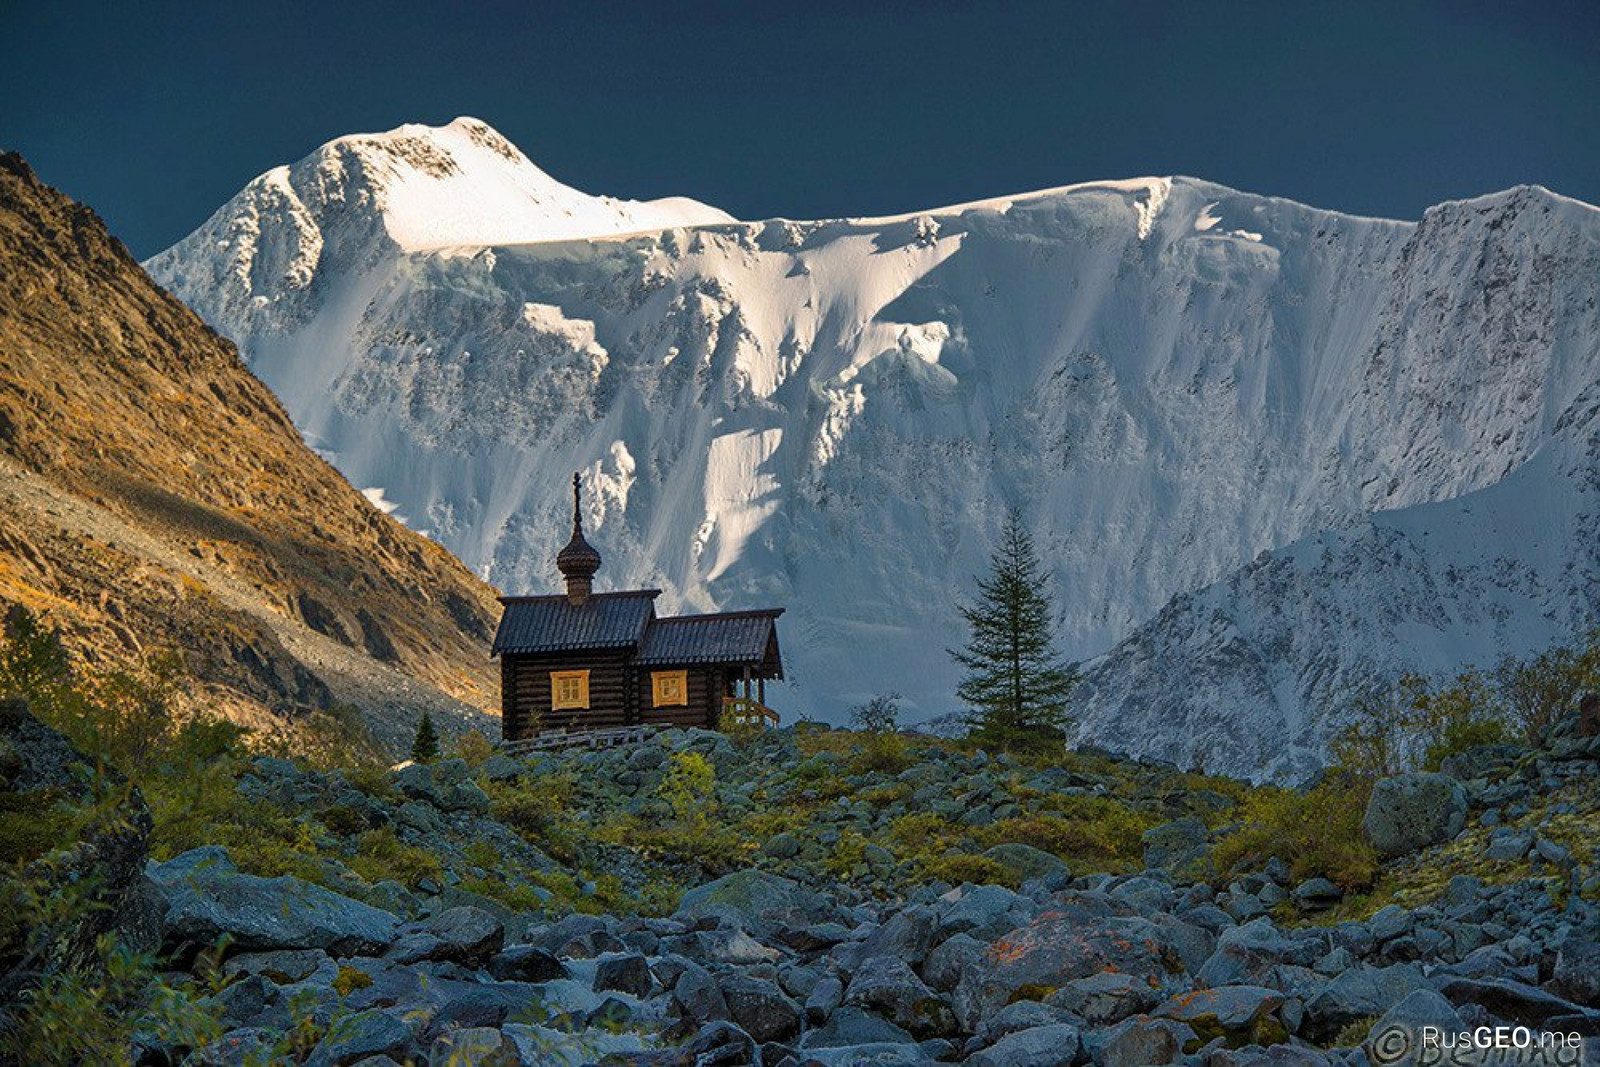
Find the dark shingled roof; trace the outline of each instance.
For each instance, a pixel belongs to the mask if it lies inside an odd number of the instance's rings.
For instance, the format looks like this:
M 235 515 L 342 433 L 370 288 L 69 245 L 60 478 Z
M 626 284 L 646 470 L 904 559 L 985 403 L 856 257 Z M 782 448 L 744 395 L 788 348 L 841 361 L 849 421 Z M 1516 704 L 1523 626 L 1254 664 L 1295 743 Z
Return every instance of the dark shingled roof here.
M 592 594 L 582 606 L 573 606 L 565 595 L 500 598 L 505 607 L 493 645 L 492 654 L 631 649 L 638 646 L 653 615 L 653 602 L 660 590 L 645 590 Z
M 640 666 L 709 663 L 739 664 L 743 663 L 758 664 L 765 659 L 769 641 L 774 636 L 775 622 L 783 608 L 713 614 L 657 618 L 650 624 L 636 661 Z

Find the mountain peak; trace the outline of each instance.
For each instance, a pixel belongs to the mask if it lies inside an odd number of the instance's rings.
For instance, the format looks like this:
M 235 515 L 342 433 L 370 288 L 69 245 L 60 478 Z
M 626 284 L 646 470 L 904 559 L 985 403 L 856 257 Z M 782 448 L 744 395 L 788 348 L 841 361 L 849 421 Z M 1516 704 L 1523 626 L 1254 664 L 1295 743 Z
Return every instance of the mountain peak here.
M 484 120 L 461 115 L 443 127 L 409 123 L 383 133 L 353 134 L 332 140 L 287 170 L 288 182 L 298 190 L 309 178 L 313 195 L 331 182 L 335 188 L 356 175 L 381 215 L 387 234 L 404 252 L 604 237 L 626 233 L 735 221 L 724 212 L 684 197 L 642 202 L 586 194 L 552 178 Z

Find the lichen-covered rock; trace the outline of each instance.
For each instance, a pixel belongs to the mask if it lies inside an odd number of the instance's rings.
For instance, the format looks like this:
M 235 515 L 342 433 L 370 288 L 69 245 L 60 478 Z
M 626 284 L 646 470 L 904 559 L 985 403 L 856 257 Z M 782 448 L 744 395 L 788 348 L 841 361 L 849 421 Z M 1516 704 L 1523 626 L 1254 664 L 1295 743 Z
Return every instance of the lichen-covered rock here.
M 1287 1029 L 1278 1014 L 1286 999 L 1283 993 L 1263 987 L 1238 985 L 1196 990 L 1171 998 L 1156 1008 L 1152 1014 L 1157 1017 L 1173 1019 L 1190 1027 L 1204 1041 L 1223 1036 L 1235 1043 L 1272 1044 L 1287 1038 Z
M 1463 829 L 1468 805 L 1467 791 L 1460 782 L 1444 774 L 1417 772 L 1382 779 L 1375 785 L 1363 820 L 1363 830 L 1381 857 L 1393 858 L 1453 839 Z

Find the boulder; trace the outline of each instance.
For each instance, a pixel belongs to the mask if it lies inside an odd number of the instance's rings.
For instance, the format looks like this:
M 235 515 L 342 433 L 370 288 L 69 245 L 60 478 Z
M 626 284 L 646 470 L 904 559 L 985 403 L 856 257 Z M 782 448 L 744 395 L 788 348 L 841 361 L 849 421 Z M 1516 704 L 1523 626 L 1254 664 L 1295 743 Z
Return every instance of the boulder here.
M 437 958 L 470 966 L 480 966 L 502 950 L 505 939 L 505 926 L 496 916 L 480 908 L 469 905 L 460 905 L 449 909 L 429 919 L 423 926 L 424 932 L 438 939 L 444 947 Z
M 1343 897 L 1343 891 L 1329 879 L 1322 877 L 1314 877 L 1303 881 L 1292 890 L 1291 896 L 1297 906 L 1305 911 L 1323 911 L 1336 905 Z
M 910 1033 L 878 1015 L 853 1006 L 842 1006 L 833 1013 L 825 1024 L 807 1034 L 800 1044 L 807 1050 L 854 1047 L 882 1044 L 901 1045 L 913 1043 L 915 1039 Z
M 974 1029 L 980 1019 L 1015 999 L 1041 999 L 1072 980 L 1110 969 L 1143 980 L 1159 983 L 1168 973 L 1182 969 L 1181 960 L 1156 925 L 1142 918 L 1106 916 L 1102 911 L 1082 904 L 1066 904 L 997 939 L 980 957 L 965 964 L 954 992 L 952 1005 L 963 1028 Z
M 412 1030 L 405 1022 L 386 1011 L 368 1010 L 336 1020 L 306 1060 L 306 1067 L 343 1067 L 369 1057 L 386 1055 L 403 1062 L 411 1057 L 415 1044 Z
M 814 984 L 805 1002 L 804 1008 L 807 1021 L 812 1026 L 821 1025 L 843 1003 L 844 987 L 839 978 L 833 975 L 825 975 Z
M 803 1017 L 800 1007 L 772 982 L 744 974 L 732 974 L 721 979 L 720 987 L 733 1021 L 757 1042 L 782 1041 L 798 1035 Z
M 683 1016 L 700 1024 L 731 1019 L 730 1010 L 721 989 L 710 972 L 696 964 L 689 963 L 683 969 L 673 985 L 672 994 Z
M 875 956 L 867 959 L 858 967 L 845 992 L 844 1003 L 876 1011 L 918 1038 L 947 1036 L 955 1031 L 955 1021 L 949 1006 L 928 988 L 904 960 L 896 956 Z
M 476 1027 L 456 1030 L 441 1035 L 435 1039 L 430 1050 L 429 1063 L 451 1067 L 520 1067 L 523 1059 L 515 1041 L 494 1027 Z
M 1197 990 L 1171 998 L 1156 1008 L 1153 1013 L 1156 1017 L 1169 1018 L 1187 1025 L 1204 1041 L 1222 1037 L 1233 1043 L 1272 1044 L 1287 1038 L 1287 1029 L 1278 1014 L 1286 999 L 1279 991 L 1257 986 L 1234 985 Z
M 516 945 L 502 951 L 488 961 L 487 970 L 496 980 L 540 983 L 567 977 L 567 968 L 551 953 L 534 945 Z
M 1071 1012 L 1094 1026 L 1109 1025 L 1154 1008 L 1160 998 L 1148 982 L 1126 974 L 1108 971 L 1069 981 L 1048 997 L 1046 1002 Z
M 729 874 L 684 893 L 674 917 L 690 925 L 709 918 L 727 918 L 758 938 L 769 936 L 786 927 L 803 926 L 832 919 L 834 909 L 823 896 L 781 876 L 753 868 Z
M 941 941 L 955 934 L 967 934 L 978 940 L 987 942 L 1027 922 L 1034 915 L 1035 905 L 1030 899 L 1001 886 L 975 886 L 964 891 L 956 890 L 942 900 L 936 915 L 935 937 Z
M 1441 1062 L 1436 1050 L 1430 1054 L 1424 1050 L 1424 1028 L 1431 1028 L 1445 1034 L 1455 1035 L 1469 1029 L 1446 997 L 1431 989 L 1418 989 L 1402 999 L 1382 1015 L 1370 1029 L 1362 1047 L 1371 1063 L 1407 1067 L 1418 1064 Z
M 641 999 L 648 997 L 652 986 L 652 977 L 646 958 L 636 952 L 601 956 L 596 966 L 593 987 L 597 992 L 606 991 L 622 992 Z
M 401 922 L 395 915 L 290 876 L 267 878 L 214 869 L 172 874 L 164 867 L 150 868 L 166 903 L 166 939 L 170 945 L 200 948 L 212 946 L 224 938 L 233 950 L 320 949 L 337 956 L 377 954 L 394 940 Z
M 1600 941 L 1588 937 L 1569 935 L 1559 946 L 1552 974 L 1551 989 L 1559 995 L 1577 1003 L 1594 1008 L 1600 1008 Z
M 1083 1040 L 1092 1062 L 1102 1067 L 1153 1067 L 1181 1063 L 1185 1049 L 1201 1042 L 1187 1025 L 1168 1019 L 1156 1019 L 1141 1015 L 1126 1020 L 1112 1027 L 1085 1035 Z
M 326 952 L 315 949 L 301 950 L 282 950 L 241 954 L 227 960 L 223 967 L 223 976 L 230 980 L 243 976 L 260 975 L 279 985 L 288 985 L 306 980 L 325 963 L 332 964 Z
M 994 861 L 1010 872 L 1021 882 L 1037 879 L 1061 878 L 1070 877 L 1068 865 L 1061 859 L 1049 853 L 1029 845 L 1018 843 L 1004 843 L 992 847 L 981 853 L 983 857 Z
M 1363 830 L 1381 857 L 1393 858 L 1453 839 L 1464 828 L 1468 804 L 1467 792 L 1460 782 L 1444 774 L 1417 772 L 1381 779 L 1375 786 L 1364 817 Z
M 1076 1026 L 1063 1023 L 1018 1031 L 1003 1038 L 988 1048 L 980 1051 L 966 1060 L 967 1067 L 1065 1067 L 1075 1062 L 1080 1046 L 1080 1033 Z
M 469 766 L 462 759 L 451 759 L 432 764 L 411 764 L 394 773 L 395 784 L 405 796 L 424 802 L 441 811 L 487 814 L 490 806 L 490 799 L 477 784 L 471 780 Z

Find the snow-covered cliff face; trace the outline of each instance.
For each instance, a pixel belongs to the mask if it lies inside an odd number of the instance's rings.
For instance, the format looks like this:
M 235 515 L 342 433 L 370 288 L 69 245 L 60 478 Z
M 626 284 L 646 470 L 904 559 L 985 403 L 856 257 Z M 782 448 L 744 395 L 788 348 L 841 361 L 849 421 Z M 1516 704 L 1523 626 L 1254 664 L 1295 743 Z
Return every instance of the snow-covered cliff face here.
M 1503 611 L 1455 609 L 1428 570 L 1442 558 L 1425 546 L 1383 577 L 1358 562 L 1412 514 L 1449 526 L 1469 500 L 1516 475 L 1526 497 L 1565 516 L 1583 511 L 1581 413 L 1600 377 L 1600 211 L 1531 187 L 1440 207 L 1416 224 L 1348 217 L 1184 178 L 1094 183 L 886 219 L 736 222 L 689 200 L 636 205 L 590 198 L 553 182 L 480 122 L 340 139 L 258 180 L 148 269 L 244 351 L 308 436 L 351 479 L 508 592 L 552 589 L 571 470 L 583 470 L 592 538 L 605 555 L 600 588 L 660 585 L 664 610 L 788 605 L 782 628 L 791 681 L 772 695 L 782 712 L 833 718 L 874 692 L 902 691 L 917 717 L 952 711 L 955 673 L 944 650 L 962 640 L 953 607 L 982 569 L 1003 507 L 1023 505 L 1055 577 L 1065 654 L 1098 660 L 1085 708 L 1086 738 L 1252 772 L 1315 751 L 1327 675 L 1390 664 L 1400 639 L 1444 666 L 1526 644 L 1571 619 L 1545 619 L 1548 597 L 1509 598 Z M 1250 649 L 1274 662 L 1266 676 L 1197 636 L 1236 596 L 1239 612 L 1277 614 L 1284 635 Z M 1568 521 L 1541 544 L 1542 583 L 1593 563 L 1589 531 Z M 1399 629 L 1364 624 L 1359 605 L 1395 582 L 1416 594 Z M 1351 562 L 1309 565 L 1313 540 Z M 1532 548 L 1513 538 L 1506 559 L 1531 566 Z M 1182 699 L 1159 701 L 1155 678 Z

